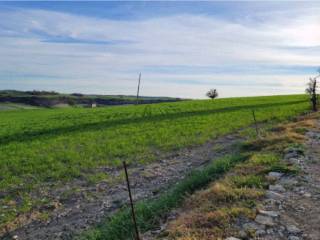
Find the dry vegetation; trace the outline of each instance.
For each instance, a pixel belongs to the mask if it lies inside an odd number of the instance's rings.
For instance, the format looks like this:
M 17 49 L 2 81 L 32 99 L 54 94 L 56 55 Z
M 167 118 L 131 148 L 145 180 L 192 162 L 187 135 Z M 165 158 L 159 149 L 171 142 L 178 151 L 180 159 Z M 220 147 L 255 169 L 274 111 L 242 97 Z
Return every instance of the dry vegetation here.
M 167 230 L 164 234 L 171 239 L 186 240 L 206 240 L 223 239 L 231 235 L 237 235 L 238 230 L 233 227 L 236 220 L 243 217 L 245 218 L 254 219 L 259 208 L 259 199 L 264 196 L 265 188 L 275 180 L 267 176 L 270 171 L 276 171 L 293 174 L 298 171 L 296 167 L 287 163 L 282 162 L 281 157 L 284 150 L 293 146 L 301 146 L 303 149 L 304 133 L 309 129 L 315 127 L 318 115 L 314 114 L 298 119 L 292 123 L 283 124 L 270 128 L 263 132 L 263 137 L 251 140 L 244 145 L 244 150 L 249 152 L 250 158 L 245 162 L 239 164 L 222 179 L 209 185 L 209 187 L 204 190 L 199 191 L 186 199 L 182 207 L 179 211 L 179 215 L 176 219 L 169 223 Z M 254 231 L 251 236 L 254 237 Z

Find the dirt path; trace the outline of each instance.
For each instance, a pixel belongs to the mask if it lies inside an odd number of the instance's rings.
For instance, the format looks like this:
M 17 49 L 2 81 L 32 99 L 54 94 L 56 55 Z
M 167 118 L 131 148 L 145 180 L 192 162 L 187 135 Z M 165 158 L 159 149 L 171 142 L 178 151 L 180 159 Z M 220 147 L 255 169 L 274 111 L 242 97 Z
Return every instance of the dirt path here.
M 65 185 L 63 188 L 50 193 L 52 196 L 56 196 L 56 202 L 53 216 L 49 219 L 45 221 L 33 220 L 31 214 L 25 221 L 26 224 L 5 235 L 1 239 L 45 240 L 46 239 L 71 239 L 74 233 L 77 233 L 99 222 L 104 217 L 113 213 L 114 211 L 128 202 L 128 198 L 125 183 L 122 181 L 112 185 L 106 182 L 102 182 L 94 186 L 88 186 L 79 181 Z M 129 171 L 135 200 L 153 197 L 171 184 L 184 177 L 190 170 L 201 167 L 209 162 L 218 158 L 227 153 L 232 153 L 234 144 L 242 139 L 238 132 L 234 134 L 228 135 L 209 142 L 201 146 L 190 149 L 185 149 L 172 154 L 146 166 L 131 166 Z M 122 173 L 122 169 L 114 169 L 107 168 L 101 169 L 115 178 L 120 178 Z M 68 197 L 61 196 L 68 191 L 71 193 Z M 74 191 L 76 185 L 78 191 Z
M 261 225 L 257 235 L 257 239 L 281 239 L 298 240 L 302 239 L 309 240 L 320 240 L 320 125 L 318 121 L 318 129 L 310 130 L 306 133 L 307 139 L 305 146 L 305 150 L 304 154 L 299 154 L 299 151 L 292 150 L 287 152 L 284 157 L 286 161 L 298 165 L 302 171 L 296 176 L 282 176 L 275 185 L 269 186 L 269 192 L 267 192 L 267 197 L 264 202 L 266 210 L 276 212 L 280 216 L 268 220 L 276 225 L 269 227 L 266 225 Z

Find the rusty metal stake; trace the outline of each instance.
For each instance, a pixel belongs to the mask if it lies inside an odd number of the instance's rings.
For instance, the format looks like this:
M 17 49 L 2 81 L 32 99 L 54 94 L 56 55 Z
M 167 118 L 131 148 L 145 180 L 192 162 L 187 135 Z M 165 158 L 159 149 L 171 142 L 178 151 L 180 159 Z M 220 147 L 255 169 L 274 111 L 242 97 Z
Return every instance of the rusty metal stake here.
M 255 112 L 256 111 L 252 110 L 253 119 L 254 119 L 256 134 L 258 138 L 260 136 L 259 133 L 258 127 L 256 119 Z
M 133 221 L 135 229 L 136 240 L 140 240 L 139 232 L 138 229 L 136 219 L 134 207 L 132 197 L 130 185 L 128 174 L 126 162 L 124 161 L 123 160 L 123 165 L 125 172 L 127 185 L 130 201 L 132 216 Z

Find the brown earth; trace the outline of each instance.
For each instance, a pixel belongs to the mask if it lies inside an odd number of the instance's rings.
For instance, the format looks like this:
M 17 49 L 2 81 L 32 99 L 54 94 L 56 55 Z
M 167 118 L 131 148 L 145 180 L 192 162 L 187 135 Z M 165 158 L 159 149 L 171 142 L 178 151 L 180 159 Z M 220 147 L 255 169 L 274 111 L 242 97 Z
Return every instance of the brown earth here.
M 11 224 L 0 230 L 0 239 L 46 240 L 59 239 L 71 239 L 74 234 L 82 231 L 99 222 L 106 216 L 112 214 L 123 205 L 128 203 L 128 195 L 126 185 L 124 181 L 122 168 L 106 168 L 99 169 L 99 171 L 107 173 L 114 180 L 113 182 L 107 181 L 100 182 L 94 186 L 88 186 L 87 182 L 82 181 L 78 179 L 59 188 L 51 189 L 50 186 L 43 188 L 38 197 L 45 192 L 48 198 L 55 199 L 46 207 L 50 215 L 44 219 L 37 210 L 29 214 L 21 215 Z M 133 190 L 134 200 L 156 197 L 160 192 L 180 179 L 193 169 L 200 168 L 203 166 L 227 153 L 232 153 L 235 144 L 244 138 L 237 131 L 236 133 L 224 136 L 200 146 L 186 149 L 160 157 L 159 160 L 145 166 L 137 165 L 129 167 L 129 173 Z

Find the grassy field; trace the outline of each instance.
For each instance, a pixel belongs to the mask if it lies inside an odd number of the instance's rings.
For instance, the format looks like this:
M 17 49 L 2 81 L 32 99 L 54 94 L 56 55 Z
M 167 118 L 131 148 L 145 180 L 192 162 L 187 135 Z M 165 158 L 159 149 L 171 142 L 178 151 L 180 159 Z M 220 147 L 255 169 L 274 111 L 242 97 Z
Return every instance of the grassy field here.
M 139 163 L 143 164 L 156 160 L 158 153 L 165 153 L 185 147 L 203 143 L 220 135 L 226 134 L 253 123 L 251 110 L 255 109 L 257 121 L 283 120 L 308 110 L 309 104 L 305 95 L 295 95 L 293 96 L 282 96 L 226 99 L 190 101 L 149 105 L 129 106 L 89 109 L 76 108 L 60 109 L 47 109 L 4 111 L 0 111 L 0 205 L 15 200 L 18 196 L 22 199 L 16 211 L 28 211 L 33 205 L 29 203 L 26 205 L 30 198 L 28 192 L 45 183 L 55 184 L 78 178 L 87 179 L 90 183 L 92 179 L 108 178 L 95 170 L 102 166 L 119 166 L 122 160 L 126 160 L 130 164 Z M 14 213 L 4 213 L 0 212 L 0 226 L 10 218 Z

